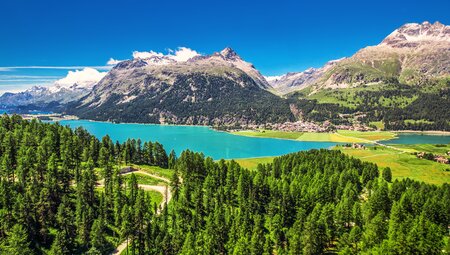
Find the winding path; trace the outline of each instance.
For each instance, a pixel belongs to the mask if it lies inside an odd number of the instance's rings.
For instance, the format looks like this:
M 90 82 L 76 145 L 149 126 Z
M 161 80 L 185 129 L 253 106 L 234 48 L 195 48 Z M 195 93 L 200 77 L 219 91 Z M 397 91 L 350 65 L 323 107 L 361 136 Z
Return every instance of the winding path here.
M 163 199 L 161 203 L 161 207 L 157 209 L 156 215 L 159 215 L 164 207 L 169 203 L 172 198 L 172 195 L 170 189 L 168 185 L 171 181 L 169 179 L 140 170 L 136 170 L 138 171 L 133 171 L 121 174 L 122 175 L 127 175 L 137 173 L 144 175 L 146 175 L 159 180 L 163 181 L 167 183 L 167 185 L 163 186 L 161 185 L 148 185 L 138 184 L 138 187 L 146 191 L 156 191 L 162 194 L 163 198 Z M 127 248 L 128 244 L 128 240 L 126 240 L 120 244 L 111 254 L 112 255 L 119 255 Z M 103 181 L 105 180 L 100 180 L 98 186 L 103 186 Z

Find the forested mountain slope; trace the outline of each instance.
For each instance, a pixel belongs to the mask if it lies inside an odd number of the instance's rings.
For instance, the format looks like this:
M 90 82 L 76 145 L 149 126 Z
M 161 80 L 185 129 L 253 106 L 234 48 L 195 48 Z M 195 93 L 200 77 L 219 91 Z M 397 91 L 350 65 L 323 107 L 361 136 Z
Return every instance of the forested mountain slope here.
M 361 49 L 353 56 L 328 63 L 322 68 L 312 69 L 299 73 L 292 73 L 271 81 L 271 85 L 281 91 L 292 92 L 289 96 L 302 101 L 309 101 L 313 108 L 301 108 L 306 116 L 313 120 L 321 120 L 310 114 L 325 108 L 334 114 L 327 117 L 335 123 L 347 121 L 340 115 L 353 114 L 351 122 L 361 122 L 367 125 L 371 122 L 384 122 L 385 129 L 442 130 L 450 130 L 450 116 L 447 110 L 450 106 L 449 92 L 450 88 L 450 27 L 437 22 L 433 24 L 426 22 L 405 24 L 388 35 L 380 44 Z
M 133 122 L 187 124 L 216 125 L 255 124 L 282 122 L 295 120 L 286 101 L 266 90 L 270 87 L 262 75 L 250 64 L 244 61 L 229 47 L 221 51 L 208 56 L 197 56 L 185 61 L 177 61 L 164 57 L 153 56 L 145 59 L 137 58 L 119 63 L 101 80 L 87 96 L 67 107 L 67 112 L 88 119 Z

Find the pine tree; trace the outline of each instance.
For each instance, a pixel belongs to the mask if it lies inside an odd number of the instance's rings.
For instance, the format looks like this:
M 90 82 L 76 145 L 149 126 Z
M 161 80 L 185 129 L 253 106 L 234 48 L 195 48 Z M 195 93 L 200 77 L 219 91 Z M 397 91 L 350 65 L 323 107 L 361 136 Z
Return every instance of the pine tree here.
M 100 218 L 101 219 L 96 219 L 93 224 L 92 227 L 90 234 L 90 241 L 91 247 L 97 249 L 100 253 L 104 253 L 106 250 L 106 246 L 104 245 L 108 243 L 107 242 L 105 238 L 105 229 L 104 224 L 102 219 Z
M 188 232 L 186 236 L 184 241 L 183 246 L 180 253 L 182 255 L 196 255 L 199 253 L 196 251 L 195 240 L 192 233 L 190 232 Z
M 310 254 L 322 254 L 326 244 L 326 233 L 325 224 L 320 218 L 320 213 L 323 207 L 319 204 L 317 204 L 305 224 L 305 227 L 303 231 L 302 238 L 303 254 L 307 255 Z
M 382 176 L 385 181 L 390 182 L 392 181 L 392 173 L 390 168 L 388 167 L 387 167 L 383 169 Z
M 55 255 L 68 255 L 72 254 L 72 250 L 71 248 L 73 244 L 72 243 L 69 236 L 62 230 L 58 230 L 58 231 L 51 247 L 50 254 Z
M 168 164 L 168 168 L 171 169 L 175 169 L 176 162 L 177 158 L 176 154 L 174 150 L 171 150 L 170 155 L 169 153 Z
M 254 219 L 255 223 L 254 224 L 253 231 L 250 243 L 250 254 L 253 255 L 259 255 L 263 254 L 264 250 L 265 237 L 264 234 L 264 228 L 262 218 L 260 215 L 255 215 Z
M 2 251 L 2 254 L 16 255 L 20 255 L 24 254 L 25 255 L 34 253 L 30 247 L 30 243 L 27 231 L 26 230 L 22 225 L 17 224 L 13 226 L 13 227 L 8 235 L 6 242 L 6 245 L 1 249 L 0 250 L 4 250 L 4 254 Z
M 389 195 L 388 184 L 384 181 L 382 181 L 380 185 L 375 191 L 372 196 L 370 196 L 368 203 L 368 219 L 370 220 L 380 212 L 382 211 L 384 216 L 385 215 L 389 215 L 390 212 L 391 202 Z

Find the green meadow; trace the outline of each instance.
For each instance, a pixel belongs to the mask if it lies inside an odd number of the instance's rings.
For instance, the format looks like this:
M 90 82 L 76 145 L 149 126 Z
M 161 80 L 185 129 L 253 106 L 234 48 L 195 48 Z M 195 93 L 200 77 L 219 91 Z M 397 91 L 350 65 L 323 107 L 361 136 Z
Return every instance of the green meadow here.
M 376 141 L 392 139 L 396 137 L 396 133 L 385 131 L 370 131 L 366 132 L 356 131 L 339 130 L 336 132 L 329 133 L 309 132 L 290 132 L 284 131 L 262 130 L 246 130 L 233 132 L 231 134 L 253 137 L 275 138 L 282 139 L 286 139 L 302 141 L 317 141 L 328 142 L 351 143 L 368 143 Z
M 365 150 L 358 149 L 344 148 L 341 147 L 337 148 L 346 154 L 365 161 L 376 163 L 380 169 L 387 167 L 391 167 L 393 178 L 396 179 L 410 178 L 412 179 L 428 183 L 441 185 L 441 184 L 450 182 L 450 171 L 450 165 L 442 164 L 432 161 L 424 159 L 420 159 L 410 153 L 379 146 L 369 147 Z

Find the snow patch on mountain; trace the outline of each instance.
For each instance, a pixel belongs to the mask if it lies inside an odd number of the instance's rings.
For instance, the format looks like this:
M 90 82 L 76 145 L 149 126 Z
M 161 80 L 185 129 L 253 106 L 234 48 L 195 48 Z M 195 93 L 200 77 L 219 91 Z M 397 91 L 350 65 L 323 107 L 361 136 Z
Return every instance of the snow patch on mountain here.
M 266 80 L 270 83 L 278 80 L 282 78 L 284 75 L 280 75 L 278 76 L 264 76 Z
M 123 61 L 124 60 L 119 60 L 112 58 L 111 58 L 107 61 L 107 65 L 112 65 L 110 66 L 115 65 Z
M 163 65 L 172 63 L 173 61 L 178 62 L 185 62 L 190 59 L 197 56 L 201 55 L 196 51 L 186 47 L 180 47 L 176 50 L 169 50 L 168 54 L 152 51 L 144 52 L 134 51 L 132 55 L 134 59 L 150 60 L 148 64 L 163 64 Z

